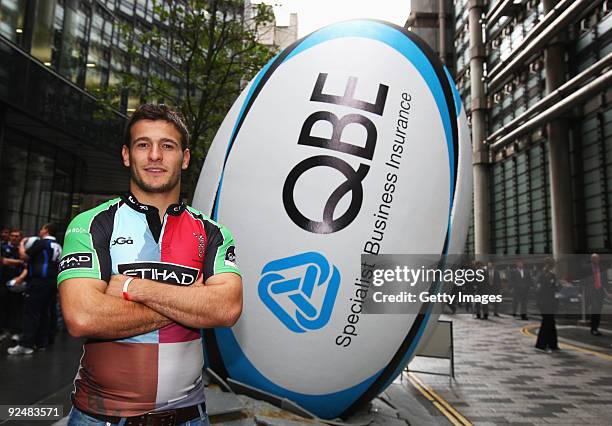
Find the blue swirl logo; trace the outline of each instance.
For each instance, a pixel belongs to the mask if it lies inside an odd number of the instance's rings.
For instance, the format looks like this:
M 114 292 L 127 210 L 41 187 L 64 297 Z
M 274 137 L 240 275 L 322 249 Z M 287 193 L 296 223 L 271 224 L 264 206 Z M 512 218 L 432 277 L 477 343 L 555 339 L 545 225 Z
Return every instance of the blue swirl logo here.
M 300 254 L 271 261 L 263 267 L 258 287 L 258 292 L 262 301 L 279 320 L 290 330 L 297 333 L 301 333 L 322 328 L 329 322 L 340 284 L 340 274 L 337 268 L 329 263 L 323 255 L 315 252 L 307 252 Z

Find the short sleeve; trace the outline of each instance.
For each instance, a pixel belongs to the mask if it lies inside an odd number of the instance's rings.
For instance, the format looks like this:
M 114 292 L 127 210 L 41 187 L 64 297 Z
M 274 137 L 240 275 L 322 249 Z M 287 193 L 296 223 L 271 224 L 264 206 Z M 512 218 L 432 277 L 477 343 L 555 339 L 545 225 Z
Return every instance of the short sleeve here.
M 26 253 L 29 258 L 33 258 L 34 257 L 44 249 L 46 244 L 44 240 L 38 239 L 33 243 L 31 247 L 29 247 L 26 251 Z
M 112 232 L 113 221 L 116 205 L 106 209 L 100 208 L 106 206 L 105 204 L 100 207 L 83 213 L 74 218 L 66 231 L 62 256 L 58 269 L 58 285 L 64 280 L 72 278 L 91 278 L 98 279 L 109 282 L 111 274 L 111 262 L 109 245 Z
M 237 265 L 236 254 L 236 249 L 234 240 L 230 232 L 222 225 L 212 222 L 208 222 L 205 228 L 207 236 L 207 241 L 204 258 L 204 278 L 205 280 L 214 275 L 222 273 L 231 272 L 241 275 Z

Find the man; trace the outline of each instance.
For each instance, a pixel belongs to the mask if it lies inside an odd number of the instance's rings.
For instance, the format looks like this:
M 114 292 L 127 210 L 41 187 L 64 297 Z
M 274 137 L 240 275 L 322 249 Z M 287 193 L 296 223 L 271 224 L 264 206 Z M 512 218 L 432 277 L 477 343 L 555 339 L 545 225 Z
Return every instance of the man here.
M 482 282 L 475 282 L 474 295 L 486 296 L 486 295 L 490 294 L 489 278 L 489 274 L 487 272 L 487 268 L 482 261 L 476 261 L 475 266 L 475 270 L 482 270 L 484 278 Z M 474 302 L 473 306 L 474 318 L 479 319 L 488 320 L 489 314 L 489 308 L 488 303 Z
M 181 171 L 187 169 L 190 158 L 187 130 L 178 114 L 165 106 L 143 105 L 134 112 L 127 124 L 122 151 L 123 164 L 130 169 L 130 193 L 78 215 L 68 227 L 58 281 L 62 308 L 67 328 L 72 335 L 87 338 L 72 397 L 73 403 L 69 424 L 177 424 L 208 425 L 202 379 L 203 355 L 200 328 L 233 326 L 242 312 L 242 282 L 234 260 L 234 242 L 228 230 L 179 200 Z
M 0 294 L 4 294 L 0 298 L 5 304 L 0 303 L 0 316 L 4 311 L 7 315 L 6 330 L 9 332 L 0 334 L 0 341 L 8 337 L 15 341 L 19 339 L 19 335 L 21 332 L 23 316 L 23 294 L 11 292 L 6 288 L 6 283 L 18 276 L 23 271 L 23 262 L 19 257 L 19 243 L 22 238 L 22 234 L 20 230 L 16 228 L 10 231 L 8 242 L 3 244 L 1 253 L 3 258 L 2 277 L 0 281 Z
M 528 296 L 531 283 L 531 277 L 528 271 L 524 267 L 522 260 L 518 260 L 515 265 L 515 267 L 510 273 L 510 282 L 512 286 L 513 294 L 513 300 L 512 305 L 513 317 L 517 317 L 517 312 L 520 312 L 521 320 L 528 320 L 527 312 Z
M 9 241 L 10 229 L 8 226 L 2 226 L 2 227 L 0 231 L 0 243 L 3 244 L 7 243 Z
M 61 253 L 61 247 L 57 242 L 54 236 L 55 230 L 55 224 L 47 223 L 40 228 L 39 237 L 29 248 L 25 248 L 26 239 L 22 239 L 19 248 L 19 255 L 22 260 L 28 262 L 28 287 L 25 295 L 23 321 L 23 338 L 20 344 L 8 349 L 8 353 L 12 355 L 30 355 L 35 350 L 45 350 L 48 344 L 51 315 L 51 306 L 53 298 L 53 294 L 56 290 L 55 283 L 57 278 L 58 264 Z
M 558 285 L 556 276 L 554 272 L 555 262 L 553 258 L 547 257 L 544 262 L 544 266 L 542 272 L 538 277 L 537 303 L 541 313 L 542 318 L 536 342 L 535 349 L 549 353 L 553 351 L 559 351 L 558 340 L 555 319 L 555 314 L 557 310 L 557 301 L 555 295 L 558 289 Z
M 501 294 L 501 277 L 499 271 L 497 271 L 493 262 L 489 261 L 487 265 L 488 283 L 488 294 L 495 295 Z M 491 302 L 493 309 L 493 315 L 496 317 L 500 317 L 499 313 L 498 302 Z
M 600 256 L 594 252 L 591 256 L 591 270 L 593 278 L 591 285 L 589 286 L 590 290 L 591 314 L 591 334 L 595 336 L 600 336 L 603 334 L 598 330 L 601 320 L 601 313 L 604 299 L 607 294 L 605 287 L 605 273 L 602 273 L 600 262 Z

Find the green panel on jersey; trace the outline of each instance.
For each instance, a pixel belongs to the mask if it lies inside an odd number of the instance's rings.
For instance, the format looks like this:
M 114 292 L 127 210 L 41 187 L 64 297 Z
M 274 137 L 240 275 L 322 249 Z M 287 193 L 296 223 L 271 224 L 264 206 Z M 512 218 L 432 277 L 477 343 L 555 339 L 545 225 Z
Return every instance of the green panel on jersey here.
M 57 281 L 58 285 L 63 281 L 70 278 L 87 278 L 102 279 L 99 255 L 94 246 L 92 234 L 92 224 L 95 218 L 101 213 L 106 211 L 113 205 L 119 202 L 121 198 L 115 198 L 104 203 L 94 208 L 79 214 L 73 219 L 66 230 L 62 260 L 60 262 L 59 272 Z

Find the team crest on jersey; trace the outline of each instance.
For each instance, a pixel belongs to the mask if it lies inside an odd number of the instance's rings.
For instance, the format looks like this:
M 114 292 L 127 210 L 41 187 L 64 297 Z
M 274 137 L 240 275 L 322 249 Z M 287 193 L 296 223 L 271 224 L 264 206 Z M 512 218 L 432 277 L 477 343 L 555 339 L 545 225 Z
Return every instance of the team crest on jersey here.
M 203 258 L 205 249 L 205 240 L 203 235 L 201 234 L 193 233 L 193 234 L 198 240 L 198 256 L 201 260 Z
M 236 263 L 235 246 L 232 245 L 227 248 L 225 255 L 224 262 L 226 266 L 229 266 L 236 267 Z

